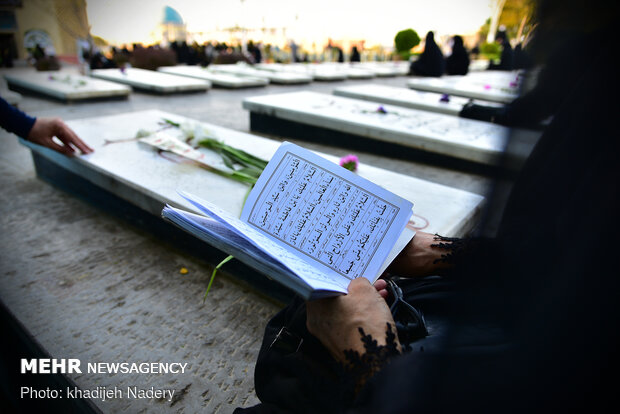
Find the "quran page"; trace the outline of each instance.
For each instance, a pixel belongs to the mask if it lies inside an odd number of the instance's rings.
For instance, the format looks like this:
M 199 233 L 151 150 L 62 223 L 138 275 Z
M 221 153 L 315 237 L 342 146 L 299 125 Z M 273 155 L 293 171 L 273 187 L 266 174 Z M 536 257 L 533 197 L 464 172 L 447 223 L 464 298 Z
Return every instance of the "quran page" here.
M 412 203 L 310 151 L 290 143 L 283 143 L 276 152 L 248 197 L 241 215 L 241 220 L 284 247 L 290 252 L 321 272 L 346 281 L 359 277 L 367 277 L 372 283 L 379 277 L 390 252 L 403 233 L 412 213 Z M 414 234 L 409 232 L 405 245 Z
M 250 265 L 264 272 L 269 267 L 269 276 L 292 288 L 306 299 L 345 293 L 351 280 L 358 277 L 365 277 L 373 283 L 416 233 L 405 227 L 413 212 L 411 203 L 373 183 L 309 151 L 290 143 L 284 143 L 277 150 L 249 195 L 239 218 L 207 201 L 185 192 L 179 193 L 204 213 L 224 226 L 220 228 L 176 209 L 166 207 L 162 215 L 196 236 L 215 243 L 230 254 L 250 255 Z M 271 260 L 261 260 L 262 250 Z

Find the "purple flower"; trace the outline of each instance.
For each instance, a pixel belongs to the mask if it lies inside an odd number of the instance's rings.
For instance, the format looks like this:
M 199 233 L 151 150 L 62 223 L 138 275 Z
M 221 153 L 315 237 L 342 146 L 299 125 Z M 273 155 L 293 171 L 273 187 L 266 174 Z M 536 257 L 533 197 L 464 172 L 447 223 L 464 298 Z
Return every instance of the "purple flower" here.
M 357 170 L 358 166 L 359 160 L 357 156 L 352 154 L 350 154 L 341 158 L 339 164 L 342 167 L 354 172 Z
M 376 112 L 384 114 L 388 113 L 387 112 L 387 110 L 381 105 L 377 108 Z
M 487 84 L 485 84 L 484 87 L 485 90 L 487 90 L 491 89 L 491 85 Z
M 120 69 L 121 73 L 124 75 L 126 74 L 126 70 L 125 66 L 121 66 Z
M 518 85 L 516 81 L 511 81 L 513 82 L 510 82 L 509 86 L 513 88 L 516 87 L 518 86 L 516 85 Z
M 450 101 L 450 97 L 449 94 L 442 94 L 442 96 L 440 98 L 440 102 L 448 102 Z

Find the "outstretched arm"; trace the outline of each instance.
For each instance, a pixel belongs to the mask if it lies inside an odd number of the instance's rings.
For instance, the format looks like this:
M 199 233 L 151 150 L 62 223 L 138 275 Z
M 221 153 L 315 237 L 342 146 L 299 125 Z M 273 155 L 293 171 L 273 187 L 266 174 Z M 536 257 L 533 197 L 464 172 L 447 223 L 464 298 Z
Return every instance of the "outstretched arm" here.
M 37 144 L 44 146 L 69 156 L 75 155 L 76 149 L 85 155 L 94 151 L 85 143 L 59 118 L 37 118 L 26 139 Z M 53 138 L 55 137 L 62 143 L 57 143 Z
M 0 126 L 8 131 L 37 144 L 42 145 L 69 156 L 74 155 L 76 149 L 85 154 L 93 152 L 93 149 L 86 144 L 59 118 L 35 118 L 10 105 L 6 100 L 0 98 Z M 55 137 L 60 140 L 60 144 L 53 139 Z

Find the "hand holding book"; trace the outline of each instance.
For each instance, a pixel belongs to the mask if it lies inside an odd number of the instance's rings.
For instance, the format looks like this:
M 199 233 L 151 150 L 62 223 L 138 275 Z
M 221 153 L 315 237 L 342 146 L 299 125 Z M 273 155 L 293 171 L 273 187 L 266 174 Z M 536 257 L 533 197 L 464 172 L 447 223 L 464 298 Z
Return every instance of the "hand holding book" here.
M 405 227 L 412 214 L 412 203 L 309 151 L 290 143 L 283 143 L 274 155 L 248 197 L 240 219 L 220 210 L 210 203 L 186 193 L 181 194 L 201 211 L 214 219 L 210 220 L 167 206 L 162 213 L 163 217 L 272 277 L 307 299 L 346 293 L 350 280 L 363 276 L 373 283 L 415 234 Z

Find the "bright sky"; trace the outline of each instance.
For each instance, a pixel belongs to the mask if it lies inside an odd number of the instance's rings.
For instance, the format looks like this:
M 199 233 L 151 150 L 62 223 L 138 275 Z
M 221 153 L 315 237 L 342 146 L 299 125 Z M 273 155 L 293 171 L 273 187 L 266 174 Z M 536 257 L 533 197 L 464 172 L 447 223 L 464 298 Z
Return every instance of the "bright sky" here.
M 293 39 L 298 43 L 324 42 L 326 38 L 366 40 L 368 45 L 379 44 L 392 47 L 395 34 L 400 30 L 412 28 L 423 38 L 428 30 L 435 31 L 436 36 L 474 33 L 490 17 L 492 0 L 87 0 L 87 10 L 92 33 L 114 43 L 151 42 L 151 35 L 162 20 L 164 7 L 169 6 L 175 9 L 185 21 L 189 32 L 208 32 L 237 25 L 250 28 L 267 27 L 287 27 L 287 37 Z

